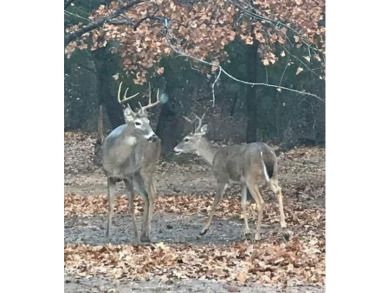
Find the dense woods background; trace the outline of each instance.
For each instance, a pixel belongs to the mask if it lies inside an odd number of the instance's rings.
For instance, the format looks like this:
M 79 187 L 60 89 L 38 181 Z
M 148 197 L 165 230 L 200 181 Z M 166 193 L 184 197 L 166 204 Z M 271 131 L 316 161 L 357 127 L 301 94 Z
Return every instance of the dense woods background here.
M 279 144 L 286 148 L 296 145 L 324 145 L 325 139 L 324 25 L 324 1 L 112 1 L 69 1 L 65 2 L 65 130 L 97 131 L 100 104 L 102 108 L 105 134 L 123 122 L 121 107 L 116 99 L 119 83 L 123 80 L 131 92 L 141 92 L 146 98 L 149 81 L 155 93 L 158 88 L 169 97 L 168 102 L 157 107 L 151 112 L 151 124 L 163 141 L 163 155 L 169 158 L 171 150 L 189 127 L 182 116 L 193 113 L 202 114 L 206 112 L 205 121 L 209 122 L 209 136 L 211 140 L 229 143 L 251 142 L 257 140 Z M 264 86 L 252 86 L 235 81 L 217 70 L 188 57 L 181 57 L 170 49 L 165 39 L 169 28 L 176 39 L 168 39 L 184 54 L 221 65 L 231 75 L 245 81 L 278 85 L 293 89 L 301 93 Z M 104 24 L 76 36 L 72 34 L 105 19 Z M 122 17 L 108 18 L 122 7 L 127 4 L 130 8 Z M 202 33 L 198 40 L 193 32 Z M 213 106 L 213 83 L 215 96 L 215 106 Z M 309 35 L 316 28 L 318 35 Z M 281 23 L 289 27 L 283 31 Z M 279 15 L 277 24 L 273 19 Z M 167 27 L 167 19 L 171 24 Z

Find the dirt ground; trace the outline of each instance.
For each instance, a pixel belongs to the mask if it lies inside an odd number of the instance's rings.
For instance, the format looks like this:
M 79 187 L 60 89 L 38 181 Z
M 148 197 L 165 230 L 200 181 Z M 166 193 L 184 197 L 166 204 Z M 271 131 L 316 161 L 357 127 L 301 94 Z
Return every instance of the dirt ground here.
M 151 262 L 139 275 L 131 273 L 136 263 L 126 264 L 118 277 L 113 276 L 108 270 L 96 272 L 93 267 L 94 253 L 89 260 L 82 251 L 96 248 L 107 247 L 105 236 L 106 222 L 106 179 L 101 169 L 93 164 L 93 136 L 87 134 L 69 132 L 65 134 L 64 206 L 65 210 L 64 225 L 64 243 L 65 247 L 64 280 L 65 292 L 324 292 L 325 274 L 325 150 L 321 148 L 298 148 L 279 154 L 280 174 L 279 178 L 284 194 L 286 221 L 293 236 L 302 248 L 293 251 L 301 259 L 293 266 L 289 267 L 288 257 L 281 261 L 273 259 L 271 272 L 265 280 L 247 261 L 253 261 L 253 255 L 247 254 L 244 264 L 251 268 L 247 270 L 245 276 L 226 273 L 227 279 L 218 276 L 214 278 L 201 270 L 192 276 L 185 270 L 190 270 L 190 266 L 184 267 L 175 263 L 172 267 L 183 268 L 183 277 L 170 275 L 166 278 L 156 275 L 161 268 Z M 204 223 L 215 192 L 215 184 L 210 167 L 197 158 L 185 155 L 172 162 L 160 161 L 155 177 L 156 186 L 159 197 L 152 224 L 152 244 L 145 244 L 142 249 L 159 246 L 165 251 L 183 253 L 184 249 L 214 249 L 221 252 L 250 247 L 261 250 L 271 248 L 276 249 L 289 247 L 291 240 L 287 241 L 279 235 L 279 217 L 276 198 L 270 190 L 264 189 L 262 193 L 267 204 L 264 213 L 261 244 L 253 244 L 252 240 L 246 240 L 243 235 L 243 225 L 238 186 L 229 187 L 208 233 L 200 238 L 199 233 Z M 117 194 L 117 211 L 113 219 L 112 244 L 107 248 L 128 251 L 135 249 L 131 220 L 126 211 L 126 199 L 123 184 L 119 184 Z M 141 224 L 142 202 L 138 197 L 136 201 L 138 228 Z M 250 226 L 253 232 L 255 204 L 249 206 Z M 263 257 L 269 260 L 273 253 Z

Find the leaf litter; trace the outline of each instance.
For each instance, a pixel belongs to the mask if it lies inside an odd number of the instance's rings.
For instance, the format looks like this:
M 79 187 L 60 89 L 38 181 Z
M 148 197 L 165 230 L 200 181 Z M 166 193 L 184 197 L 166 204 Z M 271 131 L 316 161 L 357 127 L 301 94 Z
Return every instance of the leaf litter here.
M 325 159 L 324 148 L 310 147 L 293 149 L 279 154 L 280 166 L 280 181 L 283 186 L 286 220 L 294 236 L 288 241 L 278 236 L 279 215 L 277 202 L 271 192 L 265 192 L 266 205 L 263 216 L 263 225 L 272 227 L 263 233 L 263 239 L 259 242 L 243 240 L 235 242 L 213 243 L 180 243 L 171 241 L 140 245 L 122 244 L 107 244 L 101 245 L 82 243 L 64 243 L 64 267 L 66 275 L 76 279 L 99 277 L 122 281 L 145 281 L 157 279 L 166 284 L 176 281 L 195 280 L 213 280 L 244 285 L 257 284 L 264 286 L 278 286 L 282 288 L 307 284 L 323 287 L 325 283 L 325 210 L 324 206 L 325 190 Z M 203 192 L 211 188 L 198 183 L 197 188 L 201 190 L 201 196 L 188 190 L 167 190 L 158 196 L 155 209 L 156 213 L 173 216 L 181 219 L 199 215 L 205 218 L 209 212 L 213 199 L 213 192 Z M 93 146 L 94 140 L 91 135 L 76 133 L 65 133 L 65 181 L 84 176 L 92 176 L 94 181 L 105 182 L 101 172 L 93 163 Z M 80 187 L 74 192 L 66 192 L 64 196 L 64 212 L 65 220 L 73 217 L 88 219 L 107 213 L 107 198 L 103 190 L 86 194 Z M 178 164 L 174 162 L 160 161 L 156 177 L 161 177 L 175 185 L 186 185 L 183 181 L 186 175 L 195 173 L 197 177 L 204 176 L 209 167 L 199 162 Z M 236 233 L 242 233 L 243 220 L 238 189 L 232 188 L 217 210 L 214 221 L 224 219 L 237 222 L 240 228 Z M 127 200 L 125 195 L 116 196 L 115 214 L 128 215 Z M 137 217 L 143 210 L 143 201 L 137 196 L 135 200 Z M 254 203 L 249 203 L 248 208 L 250 221 L 255 218 L 256 208 Z M 167 230 L 163 233 L 169 233 L 174 230 Z M 169 180 L 177 177 L 177 181 Z

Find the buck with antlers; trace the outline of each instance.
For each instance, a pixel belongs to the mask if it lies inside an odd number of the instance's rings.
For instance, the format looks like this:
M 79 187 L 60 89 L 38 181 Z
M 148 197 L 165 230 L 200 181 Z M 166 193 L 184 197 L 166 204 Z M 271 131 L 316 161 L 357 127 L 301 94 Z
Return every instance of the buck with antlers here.
M 278 184 L 277 173 L 277 159 L 275 154 L 271 148 L 265 144 L 260 142 L 222 147 L 216 147 L 210 144 L 204 137 L 207 131 L 207 124 L 202 126 L 202 122 L 204 115 L 200 118 L 195 114 L 198 124 L 194 131 L 186 136 L 174 149 L 176 154 L 185 153 L 193 153 L 203 158 L 207 163 L 211 165 L 215 177 L 217 181 L 217 190 L 208 219 L 200 234 L 204 235 L 208 230 L 212 221 L 215 211 L 222 199 L 225 189 L 229 183 L 237 183 L 241 185 L 241 203 L 243 212 L 245 227 L 245 236 L 250 236 L 250 231 L 247 216 L 246 205 L 248 188 L 256 202 L 258 219 L 256 226 L 255 240 L 260 240 L 260 230 L 264 205 L 264 201 L 259 191 L 259 185 L 267 184 L 271 188 L 278 198 L 280 214 L 280 223 L 286 237 L 288 236 L 283 208 L 282 191 Z M 194 121 L 184 117 L 189 122 L 194 123 Z
M 141 241 L 146 242 L 150 241 L 150 233 L 156 190 L 153 181 L 153 174 L 160 156 L 161 144 L 160 140 L 150 126 L 146 111 L 159 103 L 159 91 L 157 94 L 156 102 L 151 103 L 151 90 L 149 85 L 149 104 L 143 107 L 140 103 L 140 108 L 137 112 L 133 111 L 129 104 L 124 109 L 124 118 L 126 123 L 113 130 L 106 138 L 103 145 L 103 157 L 102 159 L 103 169 L 107 177 L 109 210 L 108 215 L 107 233 L 106 234 L 108 241 L 110 241 L 110 235 L 116 182 L 124 181 L 128 195 L 129 207 L 133 224 L 135 237 L 137 242 Z M 135 219 L 134 202 L 134 193 L 133 184 L 136 186 L 144 201 L 144 211 L 141 238 L 139 238 Z M 128 89 L 127 88 L 121 100 L 120 96 L 122 82 L 118 90 L 118 103 L 123 104 L 139 94 L 126 97 Z

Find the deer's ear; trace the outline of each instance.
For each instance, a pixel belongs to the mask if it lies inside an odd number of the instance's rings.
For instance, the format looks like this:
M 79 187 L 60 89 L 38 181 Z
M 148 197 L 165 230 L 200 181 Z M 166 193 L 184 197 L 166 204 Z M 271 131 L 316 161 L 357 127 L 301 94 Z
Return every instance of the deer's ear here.
M 208 125 L 206 124 L 202 126 L 200 130 L 200 134 L 203 135 L 205 135 L 207 133 Z
M 130 116 L 132 113 L 131 109 L 127 107 L 124 109 L 124 115 L 126 116 Z
M 133 120 L 134 120 L 133 113 L 131 109 L 127 108 L 124 111 L 124 116 L 126 121 L 129 122 Z

